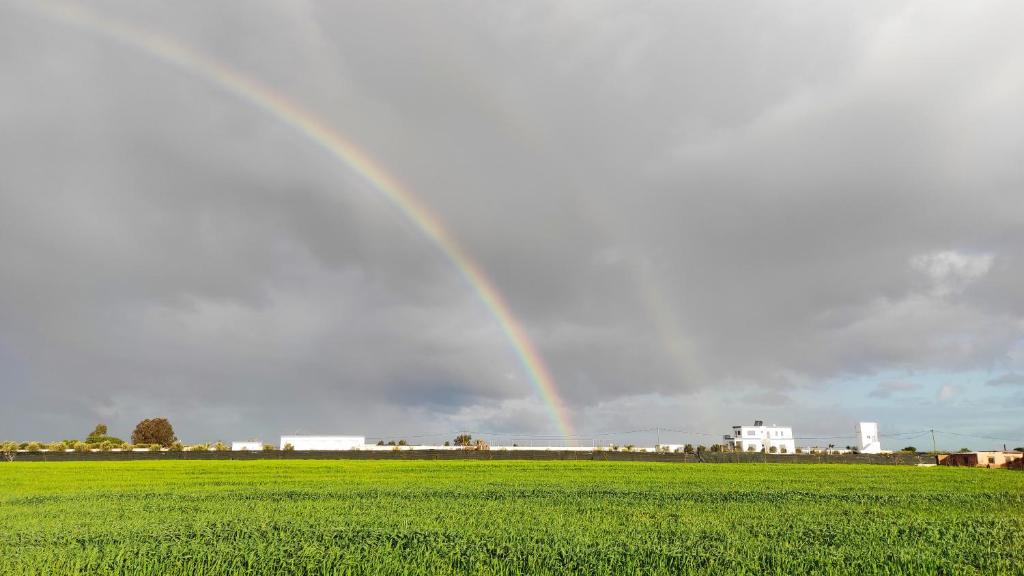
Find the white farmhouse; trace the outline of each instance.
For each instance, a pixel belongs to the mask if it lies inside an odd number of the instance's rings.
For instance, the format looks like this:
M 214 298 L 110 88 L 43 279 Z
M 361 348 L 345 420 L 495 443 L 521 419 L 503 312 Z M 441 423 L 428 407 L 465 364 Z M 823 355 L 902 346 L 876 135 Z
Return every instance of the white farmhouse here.
M 261 442 L 257 441 L 233 441 L 231 444 L 231 451 L 261 451 L 263 446 Z
M 880 441 L 878 423 L 874 422 L 859 422 L 856 428 L 857 434 L 860 440 L 860 452 L 866 454 L 877 454 L 881 453 Z
M 362 449 L 365 444 L 365 437 L 361 436 L 324 436 L 302 435 L 292 435 L 290 436 L 282 436 L 280 442 L 281 449 L 284 450 L 287 445 L 291 445 L 296 450 L 315 450 L 334 451 L 343 450 Z
M 732 444 L 735 450 L 745 452 L 749 451 L 768 452 L 774 447 L 778 453 L 795 454 L 795 441 L 791 427 L 766 426 L 759 420 L 754 422 L 753 426 L 740 425 L 734 426 L 732 434 L 724 437 L 726 442 Z

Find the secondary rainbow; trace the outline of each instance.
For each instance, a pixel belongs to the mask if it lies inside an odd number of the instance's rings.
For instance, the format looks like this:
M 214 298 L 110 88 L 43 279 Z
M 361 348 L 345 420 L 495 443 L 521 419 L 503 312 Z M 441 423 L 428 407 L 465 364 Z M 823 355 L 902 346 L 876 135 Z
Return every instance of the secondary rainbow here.
M 245 100 L 300 132 L 363 177 L 392 203 L 447 255 L 494 317 L 510 342 L 530 380 L 560 431 L 571 442 L 575 437 L 572 426 L 551 374 L 521 324 L 515 317 L 501 294 L 480 268 L 444 227 L 436 215 L 363 152 L 314 115 L 270 88 L 230 67 L 167 37 L 121 22 L 97 15 L 78 4 L 51 3 L 38 0 L 26 5 L 30 11 L 62 22 L 99 33 L 204 79 Z

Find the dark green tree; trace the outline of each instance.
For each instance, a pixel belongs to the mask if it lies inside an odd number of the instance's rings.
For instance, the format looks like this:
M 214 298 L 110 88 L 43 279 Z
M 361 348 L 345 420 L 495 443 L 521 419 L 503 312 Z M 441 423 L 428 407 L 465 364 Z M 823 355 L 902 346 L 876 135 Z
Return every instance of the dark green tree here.
M 95 444 L 100 444 L 104 442 L 107 442 L 118 445 L 124 444 L 124 441 L 119 438 L 108 436 L 108 429 L 106 425 L 101 423 L 96 425 L 93 431 L 89 434 L 85 440 L 86 443 Z

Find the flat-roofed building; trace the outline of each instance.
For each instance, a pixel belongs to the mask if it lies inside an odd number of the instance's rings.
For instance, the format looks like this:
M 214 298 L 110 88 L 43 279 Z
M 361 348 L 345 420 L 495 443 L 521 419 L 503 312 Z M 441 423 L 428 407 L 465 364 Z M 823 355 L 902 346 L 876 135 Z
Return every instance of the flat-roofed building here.
M 759 420 L 754 422 L 753 426 L 740 425 L 734 426 L 732 434 L 724 436 L 724 441 L 738 451 L 772 452 L 772 447 L 776 453 L 789 454 L 795 454 L 795 441 L 791 427 L 773 425 L 766 426 Z
M 1020 466 L 1019 462 L 1024 460 L 1024 453 L 1008 451 L 979 451 L 977 452 L 965 452 L 939 456 L 939 464 L 947 466 L 958 466 L 992 468 L 1015 468 Z

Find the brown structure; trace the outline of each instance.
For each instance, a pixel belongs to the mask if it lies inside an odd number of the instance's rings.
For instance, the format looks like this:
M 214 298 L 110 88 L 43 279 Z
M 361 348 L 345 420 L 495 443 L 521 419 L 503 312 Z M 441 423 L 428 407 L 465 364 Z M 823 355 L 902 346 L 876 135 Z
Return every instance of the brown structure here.
M 1024 464 L 1024 453 L 1004 451 L 986 451 L 982 452 L 968 452 L 945 455 L 940 455 L 938 461 L 939 465 L 991 468 L 1015 468 L 1020 469 Z

